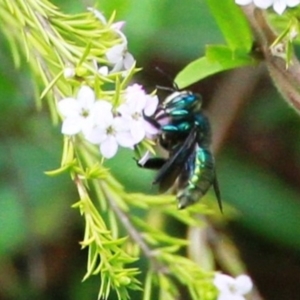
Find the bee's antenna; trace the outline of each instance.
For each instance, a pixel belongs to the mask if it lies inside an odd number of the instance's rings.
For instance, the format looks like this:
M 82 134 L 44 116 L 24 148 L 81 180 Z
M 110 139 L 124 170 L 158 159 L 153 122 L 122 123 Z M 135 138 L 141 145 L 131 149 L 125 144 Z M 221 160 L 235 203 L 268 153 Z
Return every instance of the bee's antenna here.
M 156 87 L 158 90 L 162 90 L 166 91 L 173 92 L 177 91 L 177 89 L 171 87 L 167 87 L 158 85 L 156 85 Z
M 160 68 L 156 66 L 155 68 L 156 70 L 157 71 L 163 75 L 164 75 L 165 79 L 166 77 L 170 83 L 170 85 L 174 88 L 170 88 L 161 86 L 157 86 L 157 88 L 163 90 L 175 92 L 173 91 L 179 91 L 179 88 L 170 75 Z

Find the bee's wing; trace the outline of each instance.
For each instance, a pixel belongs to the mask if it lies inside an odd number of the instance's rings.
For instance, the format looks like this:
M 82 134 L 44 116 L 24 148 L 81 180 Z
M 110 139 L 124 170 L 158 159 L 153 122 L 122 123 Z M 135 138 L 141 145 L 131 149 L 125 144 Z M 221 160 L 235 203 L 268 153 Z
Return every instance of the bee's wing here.
M 193 151 L 187 159 L 181 169 L 181 171 L 178 177 L 178 187 L 181 188 L 186 185 L 186 184 L 189 180 L 192 172 L 194 171 L 195 167 L 195 159 L 196 151 Z
M 213 184 L 214 189 L 218 203 L 219 207 L 221 212 L 223 212 L 223 210 L 221 196 L 219 185 L 217 177 L 217 176 L 215 173 Z
M 193 128 L 188 136 L 184 142 L 176 151 L 166 162 L 161 168 L 158 172 L 154 180 L 153 184 L 159 184 L 160 190 L 162 192 L 167 190 L 174 182 L 181 172 L 184 172 L 186 168 L 184 166 L 186 162 L 194 151 L 197 139 L 197 132 L 196 128 Z

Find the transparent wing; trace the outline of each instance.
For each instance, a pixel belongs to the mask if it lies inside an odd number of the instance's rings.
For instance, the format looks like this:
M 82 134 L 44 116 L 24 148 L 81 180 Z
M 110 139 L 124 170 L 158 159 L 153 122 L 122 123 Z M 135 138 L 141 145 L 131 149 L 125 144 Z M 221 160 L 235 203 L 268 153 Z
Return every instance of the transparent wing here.
M 174 153 L 163 165 L 158 172 L 152 184 L 159 184 L 160 190 L 162 192 L 167 190 L 174 182 L 181 172 L 186 172 L 185 164 L 188 160 L 191 155 L 193 154 L 197 140 L 197 129 L 194 127 L 191 131 L 186 139 L 182 145 L 176 149 Z

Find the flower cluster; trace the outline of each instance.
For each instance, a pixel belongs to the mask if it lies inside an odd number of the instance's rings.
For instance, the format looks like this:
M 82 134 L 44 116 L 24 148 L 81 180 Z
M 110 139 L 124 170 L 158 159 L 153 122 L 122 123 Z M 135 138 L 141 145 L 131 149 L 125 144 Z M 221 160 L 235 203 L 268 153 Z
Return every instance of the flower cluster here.
M 80 88 L 76 98 L 65 98 L 58 102 L 58 109 L 63 118 L 62 133 L 71 136 L 80 133 L 82 133 L 86 140 L 93 144 L 99 145 L 101 154 L 106 158 L 112 158 L 116 153 L 119 146 L 130 148 L 142 141 L 146 137 L 150 137 L 157 133 L 157 129 L 150 124 L 144 117 L 153 115 L 158 105 L 158 100 L 157 96 L 147 95 L 141 85 L 135 84 L 127 87 L 124 94 L 124 102 L 118 107 L 114 108 L 110 102 L 102 99 L 97 100 L 94 91 L 89 87 L 85 85 Z
M 253 2 L 256 6 L 262 9 L 266 9 L 272 6 L 276 13 L 281 14 L 279 15 L 283 14 L 283 13 L 287 7 L 294 7 L 300 4 L 300 0 L 235 0 L 236 3 L 240 5 L 247 5 Z
M 152 116 L 156 110 L 158 103 L 158 98 L 155 96 L 147 95 L 140 85 L 135 84 L 128 87 L 121 96 L 122 104 L 118 107 L 113 106 L 107 99 L 96 99 L 96 95 L 92 88 L 86 85 L 81 86 L 79 90 L 76 98 L 68 97 L 58 102 L 58 110 L 63 118 L 62 133 L 71 136 L 81 133 L 88 142 L 99 145 L 101 154 L 106 158 L 111 158 L 116 154 L 119 146 L 130 148 L 139 143 L 145 138 L 157 133 L 157 129 L 147 122 L 144 116 Z M 126 22 L 109 23 L 101 12 L 93 8 L 87 8 L 104 27 L 109 27 L 109 31 L 113 34 L 115 41 L 112 46 L 105 49 L 100 66 L 98 60 L 93 60 L 97 72 L 106 77 L 113 73 L 119 73 L 123 77 L 127 77 L 132 70 L 135 64 L 135 59 L 127 50 L 128 40 L 121 30 Z M 74 77 L 76 73 L 74 68 L 70 67 L 66 67 L 64 71 L 64 77 L 68 79 Z M 90 86 L 94 83 L 89 79 Z
M 135 63 L 134 57 L 128 51 L 128 42 L 126 37 L 121 30 L 126 23 L 123 21 L 112 23 L 111 28 L 120 38 L 122 42 L 113 46 L 106 51 L 105 55 L 109 65 L 111 66 L 111 70 L 106 66 L 100 66 L 98 70 L 102 75 L 108 75 L 109 73 L 113 73 L 121 71 L 125 71 L 131 69 Z M 93 8 L 89 7 L 88 10 L 92 12 L 99 21 L 105 25 L 107 24 L 107 20 L 101 12 Z
M 253 286 L 253 284 L 249 276 L 245 275 L 241 275 L 235 278 L 232 277 L 228 275 L 217 273 L 216 274 L 214 280 L 214 284 L 219 291 L 219 294 L 217 300 L 245 300 L 244 295 L 250 292 Z

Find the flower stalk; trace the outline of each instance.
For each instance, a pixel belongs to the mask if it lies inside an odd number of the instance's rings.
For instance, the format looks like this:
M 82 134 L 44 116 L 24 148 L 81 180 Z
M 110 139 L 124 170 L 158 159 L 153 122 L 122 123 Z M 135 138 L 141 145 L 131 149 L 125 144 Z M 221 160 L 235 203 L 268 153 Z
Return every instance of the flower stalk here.
M 268 23 L 262 10 L 256 9 L 254 5 L 250 5 L 243 8 L 244 11 L 251 25 L 256 37 L 257 48 L 262 54 L 271 76 L 276 86 L 283 96 L 286 101 L 299 113 L 300 111 L 300 63 L 294 54 L 291 54 L 287 68 L 285 59 L 274 54 L 270 49 L 277 37 L 275 33 Z

